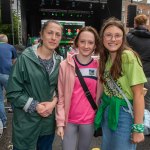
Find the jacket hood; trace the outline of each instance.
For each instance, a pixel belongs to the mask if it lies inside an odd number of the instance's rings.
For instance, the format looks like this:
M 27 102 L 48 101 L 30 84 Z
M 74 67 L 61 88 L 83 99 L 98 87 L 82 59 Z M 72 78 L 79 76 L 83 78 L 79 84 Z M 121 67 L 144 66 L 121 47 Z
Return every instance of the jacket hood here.
M 67 56 L 66 61 L 71 65 L 75 67 L 75 65 L 73 57 L 76 57 L 74 56 L 78 54 L 79 53 L 75 53 L 73 54 L 67 53 Z M 100 58 L 99 56 L 91 56 L 93 59 L 98 61 Z
M 37 50 L 37 48 L 38 46 L 35 45 L 35 46 L 31 46 L 31 47 L 26 48 L 23 52 L 23 53 L 21 54 L 29 58 L 31 60 L 34 61 L 35 63 L 41 64 L 39 63 L 38 58 L 36 55 L 34 51 Z M 36 47 L 35 47 L 36 46 Z
M 67 53 L 67 56 L 66 61 L 71 65 L 75 67 L 75 65 L 73 57 L 78 54 L 76 53 L 73 54 Z
M 149 30 L 142 26 L 138 26 L 140 27 L 137 27 L 129 32 L 130 33 L 134 34 L 136 36 L 146 38 L 150 38 L 150 34 Z
M 29 58 L 31 60 L 38 64 L 40 64 L 38 57 L 36 54 L 37 49 L 39 45 L 39 44 L 32 46 L 25 49 L 25 50 L 22 54 Z M 55 57 L 55 59 L 61 59 L 61 58 L 54 50 L 53 57 Z

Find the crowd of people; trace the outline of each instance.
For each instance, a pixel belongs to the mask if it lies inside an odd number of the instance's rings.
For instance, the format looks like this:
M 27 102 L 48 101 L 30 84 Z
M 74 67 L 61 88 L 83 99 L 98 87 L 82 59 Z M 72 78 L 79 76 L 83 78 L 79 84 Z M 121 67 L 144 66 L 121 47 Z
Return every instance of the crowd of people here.
M 7 120 L 7 118 L 4 105 L 4 88 L 6 91 L 6 86 L 8 81 L 9 75 L 11 71 L 12 66 L 15 62 L 17 57 L 16 49 L 12 45 L 8 44 L 8 39 L 7 35 L 3 34 L 0 34 L 0 118 L 2 122 L 3 126 L 3 128 L 6 128 Z
M 4 107 L 3 88 L 6 88 L 6 96 L 13 109 L 12 136 L 13 150 L 51 150 L 55 135 L 55 130 L 62 140 L 62 150 L 89 150 L 93 134 L 95 129 L 101 127 L 103 135 L 101 144 L 99 147 L 104 150 L 136 150 L 137 144 L 144 141 L 144 127 L 143 120 L 145 104 L 146 102 L 146 107 L 150 112 L 150 100 L 149 91 L 150 71 L 149 67 L 150 61 L 150 53 L 148 50 L 149 47 L 150 33 L 146 27 L 146 23 L 147 19 L 145 15 L 138 15 L 135 19 L 135 28 L 126 34 L 123 23 L 119 20 L 113 17 L 105 20 L 99 34 L 92 26 L 86 26 L 81 28 L 74 40 L 74 48 L 77 49 L 77 53 L 68 53 L 67 58 L 63 59 L 56 51 L 62 36 L 63 28 L 59 22 L 52 20 L 45 22 L 40 31 L 40 41 L 25 49 L 15 62 L 16 52 L 13 46 L 6 43 L 9 41 L 1 41 L 6 35 L 0 35 L 0 88 L 0 118 L 5 128 L 7 119 Z M 149 90 L 144 98 L 143 87 Z M 4 84 L 4 78 L 7 78 Z M 85 86 L 88 86 L 85 92 Z

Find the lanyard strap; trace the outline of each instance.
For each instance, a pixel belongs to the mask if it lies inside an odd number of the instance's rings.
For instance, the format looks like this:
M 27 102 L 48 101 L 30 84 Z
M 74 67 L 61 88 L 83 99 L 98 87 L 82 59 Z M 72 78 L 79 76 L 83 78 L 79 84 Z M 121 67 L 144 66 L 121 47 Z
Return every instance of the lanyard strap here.
M 120 95 L 121 93 L 126 102 L 129 110 L 127 111 L 131 114 L 132 118 L 134 118 L 133 113 L 133 107 L 130 102 L 126 96 L 117 84 L 112 78 L 113 77 L 109 77 L 111 78 L 111 80 L 116 87 L 117 89 L 120 93 Z

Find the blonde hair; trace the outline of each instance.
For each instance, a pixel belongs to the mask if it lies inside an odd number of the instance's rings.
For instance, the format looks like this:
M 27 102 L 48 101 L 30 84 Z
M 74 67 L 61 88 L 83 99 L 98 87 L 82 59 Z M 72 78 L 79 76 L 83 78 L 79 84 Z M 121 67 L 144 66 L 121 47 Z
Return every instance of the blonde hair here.
M 0 34 L 0 42 L 4 42 L 7 43 L 8 42 L 8 38 L 7 35 L 3 34 Z
M 142 14 L 138 15 L 134 18 L 134 20 L 137 26 L 140 25 L 146 25 L 147 21 L 148 20 L 146 15 Z

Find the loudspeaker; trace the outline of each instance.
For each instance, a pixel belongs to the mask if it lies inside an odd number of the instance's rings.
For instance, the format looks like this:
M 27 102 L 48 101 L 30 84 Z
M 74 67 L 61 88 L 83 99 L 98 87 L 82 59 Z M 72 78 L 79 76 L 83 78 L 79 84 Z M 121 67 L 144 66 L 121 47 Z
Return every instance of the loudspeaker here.
M 1 0 L 1 18 L 2 24 L 11 24 L 11 11 L 10 8 L 11 10 L 10 4 L 10 0 Z
M 127 22 L 126 26 L 132 28 L 134 27 L 134 19 L 136 15 L 137 9 L 137 5 L 128 5 L 127 16 Z

